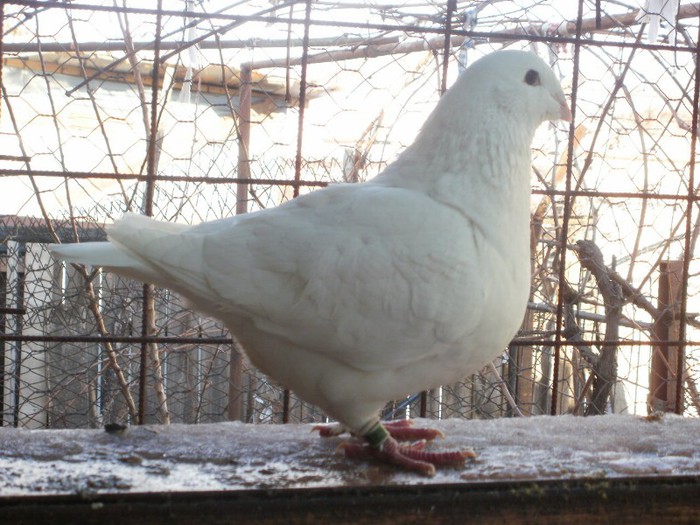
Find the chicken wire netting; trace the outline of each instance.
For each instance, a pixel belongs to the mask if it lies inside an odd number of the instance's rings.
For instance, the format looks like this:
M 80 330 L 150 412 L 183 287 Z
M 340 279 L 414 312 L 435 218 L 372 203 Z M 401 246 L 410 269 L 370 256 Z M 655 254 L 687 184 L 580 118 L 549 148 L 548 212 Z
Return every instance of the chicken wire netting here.
M 491 51 L 505 47 L 532 50 L 549 62 L 571 96 L 575 122 L 542 125 L 533 144 L 531 239 L 532 293 L 520 333 L 495 363 L 461 382 L 388 403 L 384 417 L 488 418 L 514 415 L 677 412 L 695 417 L 699 412 L 700 355 L 697 238 L 700 228 L 695 177 L 699 3 L 671 2 L 661 11 L 653 3 L 504 1 L 363 3 L 334 1 L 91 1 L 74 4 L 55 1 L 2 1 L 2 104 L 0 116 L 0 422 L 7 427 L 87 427 L 109 423 L 246 421 L 256 423 L 324 420 L 324 415 L 255 370 L 222 324 L 191 311 L 177 295 L 88 267 L 65 266 L 50 257 L 46 243 L 105 240 L 105 226 L 129 210 L 174 222 L 195 223 L 271 207 L 330 183 L 357 183 L 373 177 L 408 144 L 439 97 L 465 66 Z

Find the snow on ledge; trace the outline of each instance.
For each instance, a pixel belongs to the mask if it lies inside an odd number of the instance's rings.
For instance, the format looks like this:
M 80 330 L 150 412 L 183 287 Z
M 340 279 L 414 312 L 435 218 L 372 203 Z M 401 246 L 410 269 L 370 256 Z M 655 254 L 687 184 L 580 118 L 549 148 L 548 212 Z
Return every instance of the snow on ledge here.
M 0 495 L 75 494 L 259 489 L 314 488 L 318 487 L 519 481 L 554 479 L 697 475 L 700 471 L 700 419 L 667 415 L 661 419 L 649 421 L 635 416 L 602 416 L 585 418 L 569 416 L 486 420 L 417 420 L 417 425 L 438 428 L 447 436 L 431 445 L 432 450 L 474 449 L 479 459 L 460 468 L 441 469 L 432 480 L 399 471 L 390 466 L 348 460 L 334 450 L 344 438 L 319 438 L 310 425 L 250 425 L 238 423 L 133 427 L 123 436 L 107 433 L 103 430 L 31 430 L 0 428 Z

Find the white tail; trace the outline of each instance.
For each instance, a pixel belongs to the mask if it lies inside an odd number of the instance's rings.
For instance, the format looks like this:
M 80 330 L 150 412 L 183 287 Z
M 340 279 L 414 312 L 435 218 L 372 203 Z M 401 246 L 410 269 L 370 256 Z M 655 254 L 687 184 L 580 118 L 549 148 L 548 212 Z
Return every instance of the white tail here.
M 56 258 L 67 262 L 101 267 L 122 275 L 146 282 L 155 282 L 156 275 L 153 270 L 114 243 L 110 242 L 87 242 L 72 244 L 50 244 L 48 248 Z
M 56 257 L 67 262 L 86 264 L 96 266 L 125 267 L 129 267 L 135 262 L 132 257 L 122 251 L 110 242 L 85 242 L 87 243 L 65 244 L 51 244 L 48 248 Z

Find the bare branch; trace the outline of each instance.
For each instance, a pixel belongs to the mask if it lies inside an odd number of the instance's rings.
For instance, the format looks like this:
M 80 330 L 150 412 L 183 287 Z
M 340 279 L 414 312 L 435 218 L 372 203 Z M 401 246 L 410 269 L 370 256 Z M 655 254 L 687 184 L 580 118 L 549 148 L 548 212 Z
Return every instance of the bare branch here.
M 620 285 L 610 278 L 610 271 L 605 265 L 599 248 L 591 241 L 579 240 L 573 249 L 577 255 L 582 266 L 587 269 L 593 274 L 605 304 L 606 326 L 604 340 L 610 342 L 619 340 L 619 326 L 622 308 L 625 302 Z M 606 413 L 606 407 L 613 385 L 617 378 L 617 345 L 605 345 L 601 348 L 599 359 L 593 369 L 595 376 L 592 387 L 591 402 L 586 411 L 586 415 Z

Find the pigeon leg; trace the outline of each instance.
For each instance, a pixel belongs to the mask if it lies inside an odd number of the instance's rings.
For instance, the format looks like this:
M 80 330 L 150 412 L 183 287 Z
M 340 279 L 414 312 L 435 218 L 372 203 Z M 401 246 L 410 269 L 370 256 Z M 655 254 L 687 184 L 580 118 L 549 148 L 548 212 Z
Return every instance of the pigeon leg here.
M 415 428 L 412 420 L 405 419 L 385 422 L 382 424 L 392 437 L 398 441 L 409 441 L 432 440 L 438 437 L 443 438 L 445 434 L 436 429 L 428 428 Z M 319 431 L 320 437 L 335 437 L 349 431 L 341 424 L 336 423 L 332 424 L 315 425 L 311 431 Z
M 424 450 L 425 440 L 408 446 L 401 446 L 384 425 L 378 423 L 371 431 L 365 434 L 366 444 L 346 443 L 341 445 L 346 457 L 360 459 L 374 458 L 394 464 L 408 470 L 414 471 L 429 477 L 435 476 L 436 466 L 450 466 L 461 465 L 468 459 L 475 459 L 475 454 L 470 451 L 428 452 Z

